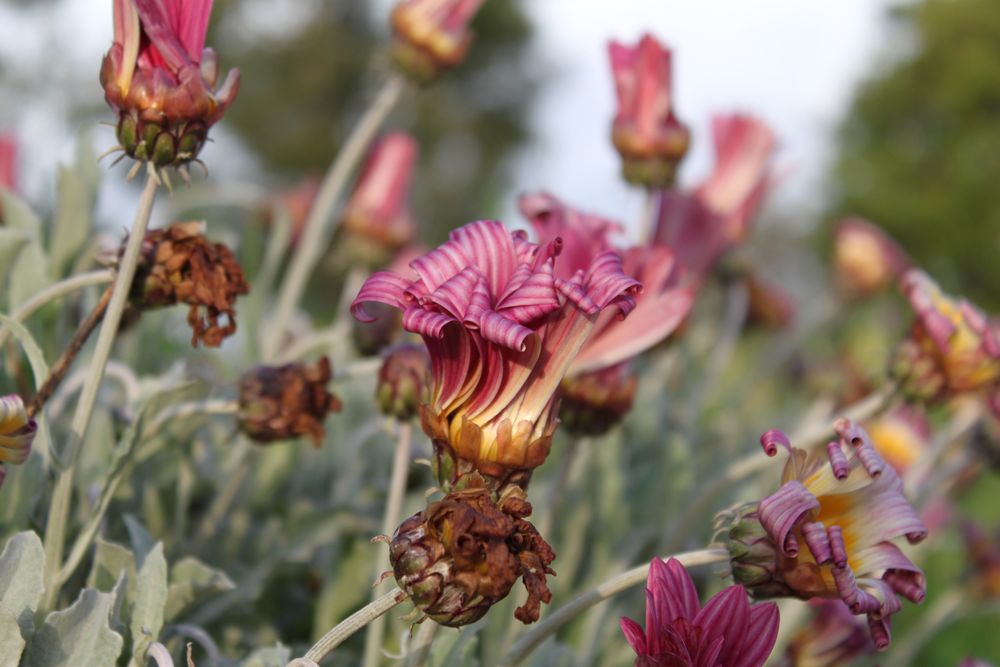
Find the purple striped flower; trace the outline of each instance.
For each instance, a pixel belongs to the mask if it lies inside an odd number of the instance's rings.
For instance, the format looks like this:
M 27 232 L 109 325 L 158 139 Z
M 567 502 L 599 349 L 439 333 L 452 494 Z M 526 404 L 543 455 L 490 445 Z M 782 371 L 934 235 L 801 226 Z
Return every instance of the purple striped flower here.
M 880 457 L 867 433 L 858 424 L 842 418 L 833 425 L 838 438 L 811 452 L 792 448 L 786 436 L 776 429 L 761 435 L 761 444 L 772 457 L 780 445 L 789 451 L 780 489 L 760 502 L 755 513 L 771 545 L 771 575 L 785 585 L 787 593 L 802 598 L 840 598 L 853 615 L 865 615 L 877 650 L 885 649 L 890 641 L 890 617 L 901 609 L 900 596 L 918 604 L 926 592 L 924 573 L 891 541 L 904 535 L 911 544 L 926 538 L 927 529 L 903 493 L 903 483 L 891 465 Z M 769 557 L 767 551 L 757 545 L 756 566 Z
M 381 138 L 372 149 L 345 209 L 343 226 L 353 234 L 366 238 L 389 250 L 401 248 L 412 240 L 416 228 L 407 206 L 409 187 L 418 151 L 417 143 L 411 136 L 403 132 L 392 132 Z
M 352 304 L 352 312 L 359 320 L 370 321 L 363 302 L 377 301 L 403 310 L 403 328 L 421 335 L 431 356 L 432 376 L 430 400 L 421 413 L 424 429 L 434 442 L 439 461 L 438 480 L 446 489 L 472 470 L 504 483 L 515 473 L 529 473 L 546 458 L 555 424 L 554 393 L 603 312 L 612 308 L 624 316 L 634 308 L 641 283 L 623 273 L 621 258 L 611 250 L 598 254 L 585 268 L 564 279 L 557 270 L 562 242 L 559 238 L 543 244 L 530 243 L 523 232 L 510 232 L 498 221 L 476 221 L 453 231 L 445 244 L 409 263 L 414 275 L 407 277 L 388 271 L 375 273 L 367 280 Z
M 734 585 L 720 591 L 702 607 L 690 576 L 678 560 L 672 558 L 667 562 L 657 559 L 652 560 L 647 581 L 645 631 L 640 624 L 627 617 L 620 619 L 621 628 L 637 657 L 635 663 L 637 667 L 669 666 L 674 667 L 761 667 L 769 656 L 777 637 L 779 618 L 777 605 L 770 603 L 750 605 L 744 588 Z

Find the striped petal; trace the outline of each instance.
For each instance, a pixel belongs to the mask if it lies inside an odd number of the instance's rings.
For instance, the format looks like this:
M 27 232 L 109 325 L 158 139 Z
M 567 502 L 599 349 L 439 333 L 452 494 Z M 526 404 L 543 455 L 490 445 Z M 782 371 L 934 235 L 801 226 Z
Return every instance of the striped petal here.
M 375 319 L 364 310 L 363 303 L 370 301 L 382 303 L 404 310 L 408 307 L 406 294 L 412 282 L 394 273 L 385 271 L 375 273 L 368 278 L 353 301 L 350 308 L 352 315 L 361 322 L 370 322 Z

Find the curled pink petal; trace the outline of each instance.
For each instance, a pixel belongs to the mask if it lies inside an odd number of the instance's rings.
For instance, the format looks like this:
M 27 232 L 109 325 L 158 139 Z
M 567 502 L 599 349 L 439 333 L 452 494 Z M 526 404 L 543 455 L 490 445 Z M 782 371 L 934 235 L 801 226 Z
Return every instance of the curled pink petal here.
M 760 435 L 760 443 L 768 457 L 774 457 L 777 453 L 777 446 L 780 445 L 790 453 L 792 450 L 790 442 L 786 434 L 779 429 L 771 429 Z

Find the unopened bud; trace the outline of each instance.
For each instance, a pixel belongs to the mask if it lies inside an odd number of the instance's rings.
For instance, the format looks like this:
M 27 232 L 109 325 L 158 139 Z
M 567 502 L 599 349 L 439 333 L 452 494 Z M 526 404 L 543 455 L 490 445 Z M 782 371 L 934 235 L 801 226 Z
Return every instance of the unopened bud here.
M 400 421 L 411 420 L 417 413 L 418 407 L 423 400 L 429 371 L 429 358 L 423 347 L 415 345 L 404 345 L 396 348 L 387 354 L 379 371 L 376 392 L 376 399 L 383 414 L 394 417 Z
M 565 378 L 560 387 L 561 403 L 559 413 L 561 423 L 569 432 L 579 435 L 600 435 L 619 423 L 632 407 L 638 384 L 635 374 L 629 369 L 627 364 L 620 364 L 609 368 Z

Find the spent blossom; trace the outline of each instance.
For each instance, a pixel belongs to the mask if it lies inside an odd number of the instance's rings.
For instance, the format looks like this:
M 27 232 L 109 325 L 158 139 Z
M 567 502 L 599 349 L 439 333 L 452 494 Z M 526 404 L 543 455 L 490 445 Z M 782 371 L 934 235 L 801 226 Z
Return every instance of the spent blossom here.
M 610 42 L 608 48 L 617 101 L 617 109 L 612 126 L 612 140 L 623 161 L 623 175 L 629 181 L 643 186 L 660 188 L 670 186 L 675 180 L 678 165 L 688 151 L 691 133 L 676 117 L 673 106 L 671 64 L 672 52 L 650 34 L 644 34 L 636 46 L 628 46 L 615 41 Z
M 756 505 L 744 508 L 729 535 L 734 577 L 756 597 L 794 596 L 802 599 L 825 598 L 841 600 L 852 614 L 865 615 L 876 649 L 883 650 L 890 644 L 890 618 L 902 608 L 899 596 L 919 604 L 927 592 L 924 574 L 891 540 L 904 536 L 912 545 L 926 538 L 927 529 L 903 493 L 903 481 L 878 453 L 865 430 L 849 419 L 838 419 L 834 426 L 838 439 L 809 452 L 792 447 L 784 433 L 775 429 L 762 434 L 761 443 L 768 455 L 774 456 L 780 445 L 790 451 L 779 490 Z
M 100 77 L 107 103 L 118 113 L 117 136 L 120 146 L 126 154 L 138 160 L 147 160 L 158 166 L 180 166 L 196 158 L 206 140 L 209 128 L 220 119 L 237 94 L 239 83 L 239 70 L 231 70 L 220 87 L 215 89 L 219 73 L 218 60 L 214 51 L 204 46 L 213 0 L 114 0 L 114 28 L 113 43 L 103 60 Z
M 635 667 L 651 667 L 665 665 L 684 667 L 709 667 L 719 665 L 730 667 L 761 667 L 768 658 L 777 638 L 779 616 L 775 603 L 749 604 L 745 590 L 740 586 L 729 586 L 715 595 L 702 607 L 693 582 L 683 565 L 672 557 L 667 563 L 657 558 L 651 562 L 646 588 L 646 609 L 645 628 L 628 617 L 621 618 L 620 626 L 636 656 Z
M 558 277 L 556 269 L 562 244 L 558 239 L 542 244 L 530 243 L 523 232 L 510 232 L 498 221 L 476 221 L 453 231 L 445 244 L 411 262 L 412 278 L 388 271 L 375 273 L 367 280 L 352 304 L 352 313 L 363 322 L 370 319 L 362 304 L 374 300 L 403 310 L 403 328 L 421 335 L 432 359 L 430 401 L 421 409 L 422 426 L 434 443 L 439 484 L 448 491 L 465 475 L 476 471 L 497 489 L 509 482 L 525 483 L 531 471 L 546 459 L 555 427 L 555 392 L 604 310 L 613 308 L 626 315 L 634 308 L 640 283 L 623 272 L 620 257 L 611 250 L 598 254 L 586 268 L 568 279 Z
M 910 265 L 910 260 L 900 246 L 878 226 L 862 218 L 848 218 L 837 224 L 834 239 L 834 262 L 837 281 L 847 293 L 865 296 L 883 291 L 893 284 Z
M 395 7 L 390 18 L 395 37 L 393 48 L 394 58 L 402 70 L 419 81 L 425 81 L 431 79 L 442 70 L 454 67 L 464 60 L 473 36 L 468 26 L 486 0 L 402 0 Z
M 1000 404 L 994 400 L 1000 393 L 1000 330 L 979 308 L 964 299 L 955 299 L 944 293 L 933 280 L 921 271 L 912 268 L 901 278 L 901 286 L 916 315 L 910 334 L 897 348 L 892 371 L 905 393 L 912 399 L 927 402 L 934 402 L 965 393 L 982 394 L 1000 416 Z

